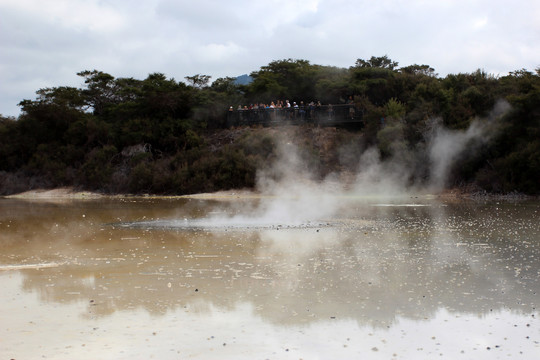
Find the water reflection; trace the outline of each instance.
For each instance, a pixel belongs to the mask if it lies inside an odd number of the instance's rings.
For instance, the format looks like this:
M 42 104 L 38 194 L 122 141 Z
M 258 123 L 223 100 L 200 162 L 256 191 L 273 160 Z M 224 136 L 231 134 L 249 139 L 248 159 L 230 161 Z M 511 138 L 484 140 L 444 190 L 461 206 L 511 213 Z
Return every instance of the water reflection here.
M 204 219 L 215 213 L 239 212 L 238 204 L 190 200 L 166 200 L 150 199 L 123 201 L 73 201 L 59 203 L 0 200 L 0 282 L 17 281 L 23 291 L 2 300 L 21 312 L 13 303 L 37 293 L 39 303 L 72 308 L 80 321 L 118 320 L 122 322 L 145 321 L 147 315 L 167 319 L 186 313 L 198 315 L 200 330 L 224 317 L 229 322 L 250 320 L 273 334 L 293 326 L 318 338 L 329 332 L 340 335 L 340 344 L 355 348 L 343 338 L 358 328 L 394 332 L 386 335 L 398 344 L 397 328 L 410 332 L 419 322 L 434 321 L 433 329 L 450 317 L 470 316 L 494 323 L 494 317 L 506 319 L 508 329 L 519 323 L 532 338 L 528 350 L 538 351 L 539 326 L 536 320 L 540 286 L 539 203 L 441 203 L 434 201 L 411 204 L 372 204 L 360 202 L 347 203 L 339 215 L 332 219 L 325 219 L 317 226 L 247 228 L 233 227 L 185 229 L 150 225 L 178 219 Z M 467 322 L 452 321 L 453 331 L 470 332 Z M 384 345 L 369 347 L 371 355 L 382 356 Z M 401 354 L 410 349 L 402 342 Z M 122 226 L 118 224 L 140 224 L 136 226 Z

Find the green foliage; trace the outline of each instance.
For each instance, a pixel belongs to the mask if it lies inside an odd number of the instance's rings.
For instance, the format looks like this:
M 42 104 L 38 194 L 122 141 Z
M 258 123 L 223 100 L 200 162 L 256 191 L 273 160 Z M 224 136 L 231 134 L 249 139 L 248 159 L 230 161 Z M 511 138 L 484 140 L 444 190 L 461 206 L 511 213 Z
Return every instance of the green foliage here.
M 381 67 L 365 67 L 361 67 L 351 68 L 350 86 L 354 91 L 356 93 L 369 99 L 371 103 L 377 106 L 382 106 L 393 97 L 398 97 L 398 94 L 393 89 L 397 72 L 387 68 Z
M 128 191 L 131 193 L 149 193 L 152 191 L 153 179 L 154 173 L 152 164 L 147 162 L 140 162 L 132 168 L 130 173 L 129 180 Z
M 21 156 L 24 146 L 21 142 L 22 138 L 20 134 L 19 123 L 14 119 L 0 116 L 0 171 L 13 171 L 20 167 L 24 164 L 26 159 Z
M 469 126 L 471 119 L 481 116 L 486 116 L 493 107 L 497 99 L 496 89 L 497 85 L 497 79 L 481 70 L 475 72 L 470 74 L 451 74 L 442 80 L 443 87 L 446 91 L 448 104 L 444 108 L 443 113 L 445 125 L 451 128 L 460 129 L 464 129 Z
M 436 72 L 435 74 L 435 69 L 432 68 L 428 65 L 423 65 L 413 64 L 415 65 L 410 65 L 399 69 L 400 72 L 414 76 L 418 76 L 421 75 L 433 77 L 437 76 Z
M 201 89 L 207 87 L 209 82 L 212 76 L 206 75 L 197 74 L 193 76 L 186 76 L 185 78 L 189 83 L 192 87 L 198 88 Z
M 86 70 L 78 73 L 77 75 L 85 78 L 85 84 L 87 84 L 87 89 L 82 90 L 82 95 L 84 96 L 86 105 L 91 109 L 95 115 L 102 115 L 105 111 L 108 105 L 116 102 L 115 96 L 116 88 L 113 76 L 104 72 L 95 70 L 91 71 Z
M 316 65 L 312 65 L 306 60 L 302 60 L 287 59 L 272 62 L 266 66 L 261 67 L 261 70 L 250 74 L 254 79 L 252 83 L 246 87 L 247 97 L 250 103 L 259 102 L 268 102 L 280 99 L 280 100 L 301 101 L 311 101 L 317 99 L 316 85 L 323 75 L 329 71 L 329 67 L 323 67 Z
M 113 146 L 108 145 L 101 147 L 97 147 L 91 150 L 86 156 L 85 162 L 81 167 L 79 174 L 80 178 L 78 179 L 79 183 L 87 188 L 94 190 L 107 190 L 113 171 L 113 159 L 118 153 L 117 149 Z
M 379 57 L 372 56 L 369 60 L 357 59 L 355 66 L 357 68 L 380 68 L 392 70 L 398 66 L 398 62 L 393 61 L 389 59 L 387 55 L 383 55 L 385 56 Z
M 382 155 L 384 159 L 391 156 L 397 156 L 401 152 L 406 151 L 406 145 L 404 141 L 404 125 L 399 122 L 394 122 L 385 126 L 385 127 L 378 131 L 377 135 L 378 147 Z
M 500 180 L 500 189 L 505 192 L 517 191 L 532 194 L 539 194 L 540 164 L 540 141 L 537 140 L 527 144 L 522 148 L 517 149 L 504 157 L 495 160 L 495 173 Z
M 451 174 L 455 183 L 474 182 L 490 191 L 540 193 L 539 170 L 540 140 L 540 68 L 532 72 L 522 68 L 498 79 L 480 70 L 470 73 L 450 74 L 440 79 L 431 66 L 416 64 L 398 68 L 398 63 L 385 56 L 359 59 L 349 68 L 315 65 L 306 60 L 290 59 L 273 61 L 250 74 L 254 81 L 246 85 L 237 85 L 232 77 L 219 78 L 210 84 L 211 76 L 199 74 L 185 77 L 188 84 L 168 78 L 163 73 L 151 73 L 145 79 L 117 78 L 98 70 L 88 70 L 77 73 L 85 80 L 82 88 L 62 86 L 36 90 L 36 99 L 20 101 L 22 112 L 18 119 L 0 117 L 0 170 L 12 183 L 23 174 L 48 186 L 72 185 L 101 191 L 143 193 L 185 193 L 253 186 L 257 169 L 275 159 L 276 141 L 270 136 L 256 136 L 254 131 L 219 145 L 213 143 L 208 133 L 225 127 L 227 123 L 226 110 L 233 106 L 287 99 L 291 102 L 319 100 L 324 104 L 344 104 L 350 97 L 363 120 L 362 143 L 349 147 L 359 150 L 376 145 L 385 159 L 413 149 L 424 149 L 433 118 L 441 119 L 446 128 L 466 130 L 475 118 L 489 118 L 499 129 L 490 141 L 458 164 Z M 297 145 L 315 167 L 327 167 L 321 173 L 339 168 L 337 161 L 322 164 L 318 146 L 312 138 Z M 501 99 L 507 101 L 513 109 L 503 117 L 493 118 L 492 110 Z M 145 149 L 134 153 L 126 151 L 133 148 Z
M 387 103 L 385 106 L 385 110 L 387 117 L 398 119 L 402 118 L 405 115 L 406 111 L 405 105 L 399 101 L 394 98 L 391 98 Z

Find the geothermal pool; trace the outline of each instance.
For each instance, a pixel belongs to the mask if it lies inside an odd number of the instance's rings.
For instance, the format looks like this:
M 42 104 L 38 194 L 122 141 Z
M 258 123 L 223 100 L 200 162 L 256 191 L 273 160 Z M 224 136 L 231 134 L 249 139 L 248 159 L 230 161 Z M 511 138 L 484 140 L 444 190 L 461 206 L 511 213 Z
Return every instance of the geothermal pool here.
M 340 198 L 333 210 L 314 218 L 313 202 L 303 218 L 301 206 L 288 213 L 280 205 L 294 205 L 298 199 L 229 198 L 225 199 L 145 198 L 81 200 L 27 199 L 0 199 L 0 358 L 5 359 L 379 359 L 479 359 L 540 359 L 540 201 L 453 201 L 422 197 L 394 199 Z

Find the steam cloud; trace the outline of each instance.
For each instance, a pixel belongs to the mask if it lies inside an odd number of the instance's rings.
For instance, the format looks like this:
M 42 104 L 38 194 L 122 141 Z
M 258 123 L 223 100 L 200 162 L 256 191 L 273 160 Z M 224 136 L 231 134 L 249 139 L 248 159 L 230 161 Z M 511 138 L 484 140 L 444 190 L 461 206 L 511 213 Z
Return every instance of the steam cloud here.
M 258 174 L 257 189 L 266 197 L 257 210 L 256 214 L 262 218 L 287 224 L 298 224 L 313 220 L 318 220 L 333 215 L 338 207 L 337 197 L 342 191 L 341 186 L 330 177 L 323 181 L 317 181 L 313 173 L 306 164 L 293 142 L 288 139 L 281 139 L 277 147 L 278 159 L 271 167 L 261 170 Z
M 257 189 L 262 195 L 263 200 L 258 207 L 251 212 L 251 216 L 258 218 L 260 222 L 271 223 L 299 224 L 308 221 L 315 221 L 332 217 L 347 199 L 356 198 L 409 197 L 413 195 L 437 192 L 444 189 L 450 171 L 457 161 L 491 139 L 496 133 L 498 120 L 510 107 L 508 103 L 500 101 L 486 120 L 475 119 L 466 130 L 451 130 L 444 128 L 439 119 L 430 119 L 431 130 L 426 134 L 426 146 L 408 151 L 403 144 L 403 138 L 398 135 L 390 146 L 393 151 L 393 156 L 383 161 L 378 148 L 369 148 L 358 156 L 358 171 L 352 184 L 345 184 L 337 181 L 334 174 L 320 181 L 309 168 L 291 139 L 282 139 L 278 145 L 278 159 L 270 167 L 260 170 L 258 174 Z M 419 181 L 418 171 L 424 171 L 428 176 Z
M 442 190 L 446 184 L 447 179 L 452 166 L 459 157 L 468 149 L 472 150 L 476 147 L 487 141 L 485 125 L 475 120 L 468 129 L 464 131 L 451 131 L 440 126 L 435 131 L 435 133 L 429 144 L 429 157 L 431 165 L 430 172 L 430 181 L 431 189 L 436 190 Z
M 430 189 L 433 191 L 439 191 L 443 189 L 445 185 L 450 171 L 455 162 L 467 153 L 473 153 L 480 146 L 488 142 L 496 133 L 498 126 L 498 121 L 510 108 L 509 103 L 501 100 L 496 105 L 490 114 L 487 119 L 481 120 L 475 119 L 465 131 L 451 131 L 440 125 L 440 120 L 436 120 L 437 125 L 434 128 L 432 137 L 429 141 L 430 177 Z

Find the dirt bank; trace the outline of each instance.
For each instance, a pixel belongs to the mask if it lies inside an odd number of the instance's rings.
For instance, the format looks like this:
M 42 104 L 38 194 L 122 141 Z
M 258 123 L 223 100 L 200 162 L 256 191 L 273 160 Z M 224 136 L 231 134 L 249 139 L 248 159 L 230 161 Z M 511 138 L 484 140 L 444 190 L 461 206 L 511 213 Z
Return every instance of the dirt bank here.
M 51 189 L 38 189 L 32 190 L 17 194 L 6 196 L 4 198 L 34 199 L 86 199 L 101 198 L 105 196 L 96 192 L 76 191 L 75 189 L 67 187 L 63 188 Z

